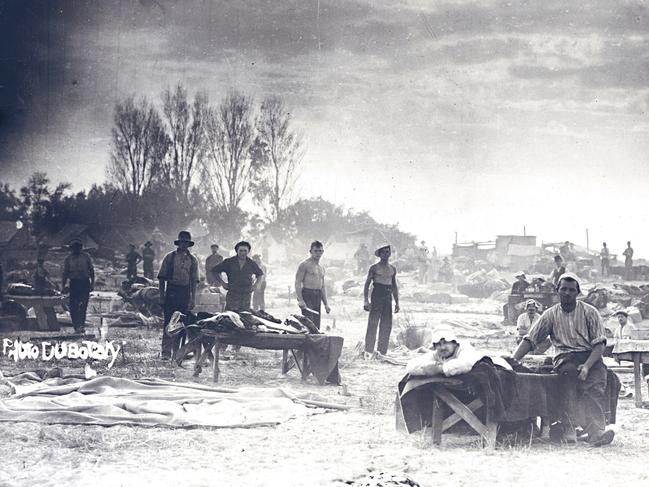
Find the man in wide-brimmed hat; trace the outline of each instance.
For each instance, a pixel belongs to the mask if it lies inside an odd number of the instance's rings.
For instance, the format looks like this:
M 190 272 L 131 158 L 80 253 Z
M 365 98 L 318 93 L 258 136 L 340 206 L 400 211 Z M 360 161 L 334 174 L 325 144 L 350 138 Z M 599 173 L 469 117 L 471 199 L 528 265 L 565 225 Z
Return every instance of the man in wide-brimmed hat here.
M 165 328 L 163 332 L 161 357 L 168 360 L 177 350 L 179 346 L 180 336 L 173 337 L 168 334 L 166 328 L 175 310 L 185 314 L 194 307 L 196 286 L 199 280 L 198 261 L 189 251 L 189 247 L 194 245 L 189 232 L 181 231 L 174 243 L 178 248 L 164 256 L 158 275 L 161 305 L 163 306 Z
M 365 353 L 369 358 L 375 353 L 375 345 L 378 353 L 385 355 L 387 352 L 392 325 L 392 297 L 395 302 L 394 312 L 399 313 L 399 297 L 396 279 L 396 268 L 388 262 L 391 255 L 391 245 L 382 245 L 375 252 L 375 256 L 379 257 L 380 261 L 370 266 L 364 288 L 364 309 L 369 312 L 368 322 L 365 339 Z M 373 285 L 370 303 L 369 292 L 370 285 Z M 378 328 L 378 344 L 376 338 Z
M 94 287 L 95 276 L 93 263 L 91 258 L 87 253 L 82 251 L 83 245 L 81 239 L 74 239 L 68 244 L 71 252 L 66 258 L 64 262 L 62 277 L 62 289 L 65 289 L 69 280 L 69 310 L 72 323 L 76 333 L 83 333 L 85 329 L 86 314 L 90 293 Z
M 524 272 L 518 272 L 515 276 L 516 280 L 512 287 L 511 294 L 517 294 L 515 295 L 523 294 L 527 288 L 531 284 L 526 280 L 526 276 Z
M 519 344 L 513 358 L 519 360 L 550 336 L 556 354 L 553 361 L 555 370 L 559 375 L 561 392 L 564 399 L 562 420 L 564 440 L 568 442 L 576 442 L 575 426 L 579 424 L 588 434 L 588 441 L 594 446 L 600 446 L 611 443 L 615 434 L 612 430 L 606 430 L 605 413 L 609 406 L 605 393 L 607 382 L 607 369 L 602 360 L 606 339 L 604 325 L 597 309 L 584 301 L 577 300 L 580 290 L 580 278 L 572 273 L 564 273 L 559 279 L 557 290 L 561 302 L 547 309 Z
M 218 282 L 227 290 L 225 311 L 246 311 L 250 310 L 251 306 L 252 293 L 261 283 L 260 279 L 263 273 L 261 269 L 248 255 L 251 249 L 251 244 L 245 241 L 240 241 L 235 246 L 236 256 L 230 257 L 224 260 L 213 268 L 212 271 L 217 278 Z M 226 274 L 228 279 L 227 284 L 223 281 L 221 276 L 222 272 Z

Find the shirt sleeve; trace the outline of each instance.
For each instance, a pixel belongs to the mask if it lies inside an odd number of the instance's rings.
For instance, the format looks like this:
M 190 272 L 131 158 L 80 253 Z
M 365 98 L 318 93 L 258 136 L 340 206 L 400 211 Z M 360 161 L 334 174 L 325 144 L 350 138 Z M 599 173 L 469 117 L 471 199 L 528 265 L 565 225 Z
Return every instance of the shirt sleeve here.
M 524 313 L 520 315 L 519 316 L 517 320 L 517 331 L 521 332 L 522 331 L 526 332 L 525 333 L 529 332 L 525 323 L 525 313 Z
M 442 368 L 445 376 L 452 376 L 470 372 L 475 364 L 484 357 L 484 354 L 479 352 L 469 345 L 464 344 L 460 346 L 460 349 L 456 357 L 455 357 L 442 363 Z
M 406 373 L 410 374 L 415 369 L 424 366 L 430 365 L 438 362 L 438 361 L 434 352 L 428 352 L 409 361 L 408 362 L 406 368 Z
M 173 257 L 172 253 L 165 255 L 165 256 L 160 267 L 158 275 L 158 279 L 166 280 L 170 280 L 172 276 L 170 274 L 169 269 L 170 265 L 170 261 Z
M 265 274 L 264 273 L 263 271 L 256 262 L 252 261 L 254 265 L 253 270 L 254 273 L 257 277 L 258 278 Z
M 587 319 L 587 323 L 589 332 L 590 344 L 593 346 L 597 345 L 601 343 L 606 343 L 606 337 L 603 322 L 599 313 L 596 309 L 592 309 L 588 308 Z
M 528 333 L 524 338 L 530 342 L 534 348 L 549 336 L 551 331 L 551 321 L 549 316 L 549 312 L 545 312 L 537 322 L 531 328 Z
M 223 260 L 212 268 L 211 272 L 217 276 L 221 273 L 224 272 L 228 273 L 227 272 L 227 261 Z

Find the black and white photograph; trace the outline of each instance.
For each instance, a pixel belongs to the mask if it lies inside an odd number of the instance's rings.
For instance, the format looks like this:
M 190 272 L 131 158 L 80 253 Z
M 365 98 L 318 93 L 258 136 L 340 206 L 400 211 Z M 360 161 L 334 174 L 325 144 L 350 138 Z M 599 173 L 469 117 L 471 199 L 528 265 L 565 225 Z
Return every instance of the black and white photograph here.
M 0 438 L 0 486 L 232 486 L 259 487 L 605 486 L 649 484 L 644 451 L 649 447 L 649 2 L 641 0 L 0 0 Z

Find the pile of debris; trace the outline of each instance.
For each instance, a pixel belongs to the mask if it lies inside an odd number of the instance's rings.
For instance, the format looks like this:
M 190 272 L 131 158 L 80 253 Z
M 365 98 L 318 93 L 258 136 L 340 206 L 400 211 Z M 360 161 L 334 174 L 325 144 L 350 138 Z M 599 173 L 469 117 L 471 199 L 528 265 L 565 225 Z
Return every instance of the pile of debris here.
M 466 283 L 458 285 L 458 292 L 474 298 L 488 298 L 510 289 L 511 285 L 505 280 L 500 278 L 498 272 L 494 269 L 488 272 L 483 270 L 476 271 L 466 277 Z
M 588 303 L 596 307 L 603 317 L 608 317 L 621 310 L 626 311 L 631 319 L 636 323 L 644 319 L 649 319 L 649 285 L 645 284 L 639 286 L 621 283 L 613 283 L 612 286 L 605 286 L 597 285 L 587 291 L 586 295 L 583 299 Z

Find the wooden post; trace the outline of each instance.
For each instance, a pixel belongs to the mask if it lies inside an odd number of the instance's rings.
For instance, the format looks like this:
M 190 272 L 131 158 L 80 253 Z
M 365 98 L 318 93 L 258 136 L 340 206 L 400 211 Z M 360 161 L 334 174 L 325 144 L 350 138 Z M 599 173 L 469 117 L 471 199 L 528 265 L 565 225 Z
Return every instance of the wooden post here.
M 288 351 L 289 350 L 285 349 L 282 352 L 282 366 L 281 370 L 283 375 L 286 375 L 288 371 Z
M 432 415 L 432 443 L 435 445 L 440 445 L 442 436 L 443 412 L 442 404 L 439 398 L 435 395 L 433 396 Z
M 640 352 L 633 352 L 634 373 L 635 401 L 635 407 L 640 408 L 643 406 L 642 395 L 641 367 L 640 362 Z

